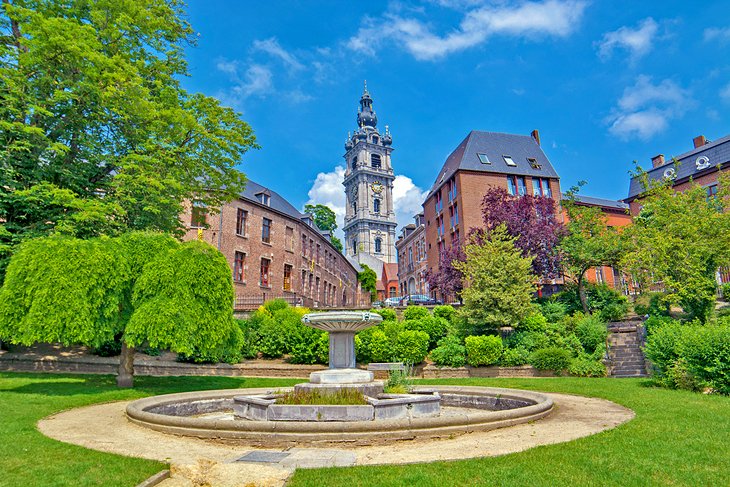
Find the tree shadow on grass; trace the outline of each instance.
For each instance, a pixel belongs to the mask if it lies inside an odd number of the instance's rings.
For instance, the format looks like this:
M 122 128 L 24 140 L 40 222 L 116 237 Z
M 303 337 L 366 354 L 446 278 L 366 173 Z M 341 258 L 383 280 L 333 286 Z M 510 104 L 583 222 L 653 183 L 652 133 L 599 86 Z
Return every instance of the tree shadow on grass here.
M 116 376 L 110 375 L 43 374 L 27 373 L 1 373 L 0 378 L 29 379 L 33 381 L 16 387 L 0 389 L 6 392 L 52 396 L 92 395 L 106 393 L 113 393 L 121 399 L 199 390 L 229 389 L 263 387 L 282 387 L 295 384 L 302 379 L 280 379 L 235 377 L 177 376 L 155 377 L 145 376 L 135 377 L 135 387 L 131 389 L 121 389 L 116 386 Z

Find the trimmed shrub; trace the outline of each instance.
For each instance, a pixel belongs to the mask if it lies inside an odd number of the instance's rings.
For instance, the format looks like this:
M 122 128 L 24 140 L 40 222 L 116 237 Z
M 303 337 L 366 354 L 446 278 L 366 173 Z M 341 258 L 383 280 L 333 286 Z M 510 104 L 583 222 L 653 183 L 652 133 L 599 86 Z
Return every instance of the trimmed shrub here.
M 404 320 L 419 320 L 426 317 L 431 317 L 428 309 L 422 306 L 408 305 L 403 313 Z
M 371 309 L 370 311 L 374 313 L 379 314 L 383 319 L 383 321 L 397 321 L 397 317 L 396 313 L 393 309 L 387 308 L 382 308 L 378 309 Z
M 392 360 L 399 361 L 410 364 L 419 364 L 424 360 L 428 353 L 429 336 L 425 332 L 412 330 L 406 330 L 398 334 L 393 344 L 392 355 Z
M 355 337 L 356 360 L 360 363 L 383 362 L 390 362 L 391 348 L 391 340 L 386 334 L 381 326 L 369 328 L 358 333 Z
M 320 348 L 324 343 L 328 349 L 328 337 L 326 332 L 316 329 L 304 325 L 298 332 L 296 339 L 292 341 L 290 353 L 290 362 L 296 364 L 302 364 L 327 363 L 328 357 L 322 362 L 323 354 Z M 324 337 L 327 341 L 323 341 Z
M 447 334 L 449 325 L 446 320 L 428 315 L 415 319 L 409 319 L 403 322 L 404 329 L 411 330 L 422 331 L 428 334 L 429 338 L 429 349 L 435 348 L 439 340 Z
M 599 344 L 604 343 L 608 334 L 606 325 L 597 317 L 594 314 L 583 318 L 576 327 L 575 334 L 586 353 L 591 354 L 595 351 Z
M 480 335 L 478 336 L 470 336 L 466 337 L 465 342 L 467 357 L 467 361 L 471 366 L 489 365 L 497 363 L 502 354 L 503 345 L 500 337 L 491 335 Z
M 540 306 L 542 315 L 546 318 L 547 322 L 552 323 L 556 323 L 562 320 L 567 313 L 567 309 L 566 305 L 561 302 L 557 301 L 548 301 Z
M 466 362 L 466 349 L 459 338 L 453 335 L 449 335 L 439 340 L 437 347 L 430 352 L 430 357 L 436 366 L 460 367 L 464 366 Z
M 504 348 L 501 356 L 498 363 L 502 366 L 509 367 L 519 366 L 527 364 L 529 359 L 529 352 L 522 348 Z
M 530 315 L 523 319 L 518 328 L 518 329 L 527 331 L 542 332 L 546 330 L 548 322 L 547 318 L 540 312 L 537 312 Z
M 433 308 L 433 316 L 447 320 L 450 323 L 452 323 L 455 316 L 456 311 L 454 307 L 450 305 L 438 305 Z
M 521 348 L 529 352 L 542 348 L 546 348 L 550 345 L 550 341 L 544 333 L 534 332 L 517 332 L 510 335 L 507 339 L 507 346 L 510 348 Z
M 605 377 L 607 373 L 605 365 L 602 361 L 594 360 L 590 355 L 582 355 L 572 359 L 568 367 L 568 372 L 572 375 L 580 377 Z
M 675 367 L 684 362 L 689 373 L 719 393 L 730 396 L 730 326 L 693 326 L 681 328 L 681 335 L 677 349 L 680 359 L 675 363 Z
M 568 368 L 572 359 L 570 351 L 561 348 L 553 347 L 538 349 L 529 356 L 529 363 L 538 370 L 552 370 L 558 372 L 562 371 Z
M 664 380 L 669 369 L 679 358 L 679 344 L 684 326 L 675 321 L 670 322 L 665 322 L 660 326 L 653 328 L 651 333 L 648 337 L 644 351 L 645 355 L 651 362 L 654 368 L 654 374 L 656 379 L 665 386 L 673 387 L 672 381 L 666 382 Z
M 250 321 L 252 320 L 236 320 L 242 333 L 242 345 L 241 354 L 243 359 L 252 359 L 257 357 L 258 353 L 257 345 L 258 339 L 258 326 Z

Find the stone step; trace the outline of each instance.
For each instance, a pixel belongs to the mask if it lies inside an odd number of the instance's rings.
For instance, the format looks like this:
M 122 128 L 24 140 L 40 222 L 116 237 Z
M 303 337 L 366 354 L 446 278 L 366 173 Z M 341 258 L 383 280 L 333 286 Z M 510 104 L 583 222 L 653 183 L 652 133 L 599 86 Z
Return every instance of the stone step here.
M 610 377 L 615 378 L 637 378 L 648 377 L 648 375 L 644 373 L 636 374 L 625 374 L 621 373 L 623 374 L 611 374 Z
M 644 367 L 640 367 L 636 366 L 632 367 L 627 367 L 615 366 L 611 368 L 613 374 L 614 373 L 646 373 L 646 371 Z

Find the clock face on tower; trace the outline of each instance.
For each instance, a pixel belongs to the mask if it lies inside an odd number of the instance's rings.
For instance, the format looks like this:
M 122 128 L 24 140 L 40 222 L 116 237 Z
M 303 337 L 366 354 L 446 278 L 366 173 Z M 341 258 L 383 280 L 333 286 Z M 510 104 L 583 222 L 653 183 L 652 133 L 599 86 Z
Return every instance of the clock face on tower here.
M 381 193 L 383 189 L 383 185 L 378 181 L 376 181 L 372 183 L 371 186 L 372 191 L 376 194 L 380 194 Z

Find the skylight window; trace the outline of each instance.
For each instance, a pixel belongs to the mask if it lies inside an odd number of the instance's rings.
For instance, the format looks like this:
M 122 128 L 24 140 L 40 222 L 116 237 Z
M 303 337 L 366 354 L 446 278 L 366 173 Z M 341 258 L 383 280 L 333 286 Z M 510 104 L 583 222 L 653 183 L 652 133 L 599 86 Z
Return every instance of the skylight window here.
M 514 167 L 518 166 L 517 165 L 513 160 L 511 156 L 507 155 L 503 155 L 503 158 L 505 162 L 508 166 Z
M 482 164 L 491 164 L 491 162 L 486 154 L 482 153 L 477 153 L 479 159 Z
M 527 160 L 532 168 L 535 169 L 541 169 L 541 165 L 538 163 L 536 158 L 528 157 Z

